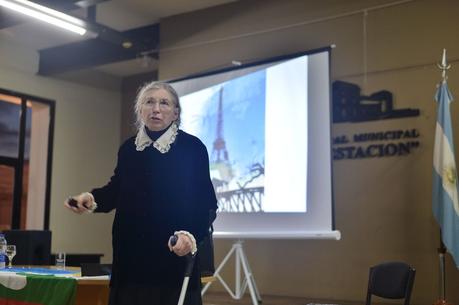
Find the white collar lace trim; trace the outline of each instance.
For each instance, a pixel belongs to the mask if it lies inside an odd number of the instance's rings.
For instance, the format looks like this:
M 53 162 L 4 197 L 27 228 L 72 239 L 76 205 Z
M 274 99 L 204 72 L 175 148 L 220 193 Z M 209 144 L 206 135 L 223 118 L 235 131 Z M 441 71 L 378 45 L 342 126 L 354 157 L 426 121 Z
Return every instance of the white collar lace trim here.
M 141 126 L 138 132 L 135 140 L 136 150 L 139 151 L 143 151 L 147 147 L 153 144 L 153 147 L 163 154 L 168 152 L 170 150 L 170 146 L 175 140 L 178 133 L 178 129 L 177 124 L 173 123 L 166 132 L 161 135 L 156 141 L 151 140 L 146 131 L 145 126 Z

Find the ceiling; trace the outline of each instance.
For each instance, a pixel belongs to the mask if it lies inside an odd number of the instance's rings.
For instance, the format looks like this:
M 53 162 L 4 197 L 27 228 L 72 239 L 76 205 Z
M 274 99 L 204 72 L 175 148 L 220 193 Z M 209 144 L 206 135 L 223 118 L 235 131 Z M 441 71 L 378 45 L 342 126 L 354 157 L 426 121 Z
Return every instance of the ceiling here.
M 5 38 L 25 47 L 38 51 L 40 56 L 39 74 L 47 76 L 73 78 L 93 72 L 99 75 L 119 78 L 156 71 L 158 66 L 159 34 L 159 24 L 161 19 L 170 16 L 189 12 L 236 1 L 237 0 L 33 0 L 33 1 L 59 10 L 78 17 L 84 20 L 92 33 L 81 36 L 52 26 L 42 22 L 33 20 L 5 8 L 0 8 L 0 39 Z M 126 41 L 132 42 L 132 46 L 128 49 L 121 45 Z

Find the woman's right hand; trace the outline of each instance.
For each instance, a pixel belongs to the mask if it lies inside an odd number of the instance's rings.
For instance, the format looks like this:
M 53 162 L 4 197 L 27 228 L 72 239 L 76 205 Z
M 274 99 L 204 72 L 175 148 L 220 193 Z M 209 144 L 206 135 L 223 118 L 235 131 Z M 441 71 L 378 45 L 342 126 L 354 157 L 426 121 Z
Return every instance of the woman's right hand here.
M 64 206 L 76 213 L 81 214 L 89 212 L 94 205 L 95 204 L 93 195 L 90 193 L 86 192 L 80 194 L 76 196 L 69 197 L 64 203 Z

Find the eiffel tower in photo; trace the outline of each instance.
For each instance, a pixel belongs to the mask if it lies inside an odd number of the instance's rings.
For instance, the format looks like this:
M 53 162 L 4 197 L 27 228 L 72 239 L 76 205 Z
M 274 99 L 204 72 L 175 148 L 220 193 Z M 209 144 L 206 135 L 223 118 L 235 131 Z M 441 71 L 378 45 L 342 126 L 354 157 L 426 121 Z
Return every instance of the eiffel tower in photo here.
M 213 143 L 212 158 L 212 163 L 220 163 L 225 162 L 225 163 L 229 161 L 228 152 L 226 148 L 226 144 L 223 135 L 223 86 L 219 91 L 218 111 L 217 114 L 217 122 L 216 137 Z
M 214 141 L 213 146 L 210 163 L 211 167 L 211 171 L 215 174 L 212 180 L 217 191 L 219 190 L 221 191 L 226 188 L 227 184 L 233 179 L 233 172 L 230 164 L 228 151 L 227 150 L 223 132 L 223 128 L 224 124 L 223 119 L 223 86 L 218 93 L 218 108 L 217 117 L 216 136 Z
M 218 104 L 217 117 L 216 136 L 213 145 L 210 163 L 210 169 L 212 173 L 212 180 L 216 193 L 218 201 L 219 211 L 228 212 L 262 212 L 262 204 L 264 193 L 264 186 L 253 187 L 247 186 L 247 183 L 240 185 L 237 181 L 236 183 L 240 186 L 236 189 L 228 189 L 228 184 L 235 178 L 226 146 L 223 130 L 224 123 L 223 116 L 223 86 L 218 93 Z M 259 169 L 255 163 L 252 167 L 255 171 L 260 171 L 258 176 L 264 174 L 264 168 Z M 253 176 L 249 182 L 253 181 Z

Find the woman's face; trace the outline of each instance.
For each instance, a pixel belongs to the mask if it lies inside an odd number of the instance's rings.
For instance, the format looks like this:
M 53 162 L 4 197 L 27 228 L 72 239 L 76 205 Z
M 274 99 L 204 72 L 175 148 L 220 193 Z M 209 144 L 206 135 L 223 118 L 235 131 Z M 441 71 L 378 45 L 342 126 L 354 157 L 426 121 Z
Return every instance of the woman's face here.
M 169 92 L 163 89 L 155 89 L 157 90 L 152 90 L 146 93 L 146 96 L 142 103 L 140 114 L 143 122 L 151 131 L 158 131 L 162 130 L 166 128 L 174 121 L 178 118 L 178 110 L 174 102 L 173 97 L 169 93 Z

